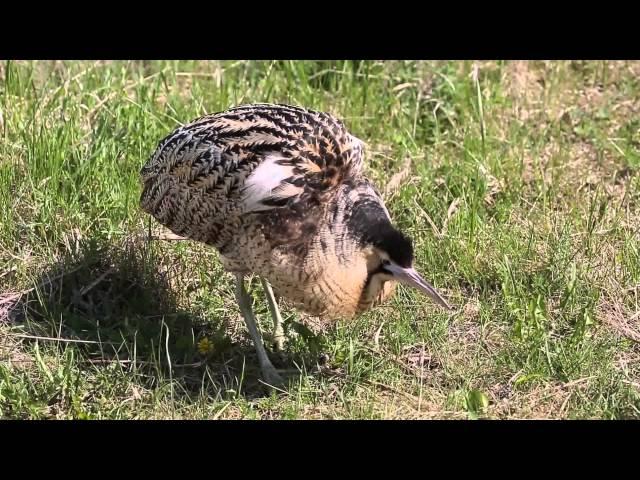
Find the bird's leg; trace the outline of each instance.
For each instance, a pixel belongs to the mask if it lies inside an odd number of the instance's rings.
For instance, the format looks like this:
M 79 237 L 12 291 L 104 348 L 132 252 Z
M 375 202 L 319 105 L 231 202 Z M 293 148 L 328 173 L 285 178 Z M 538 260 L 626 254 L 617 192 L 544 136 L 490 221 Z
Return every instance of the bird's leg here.
M 282 318 L 271 286 L 267 280 L 261 277 L 263 287 L 266 293 L 269 309 L 274 322 L 273 339 L 275 347 L 277 351 L 282 351 L 284 344 L 284 331 L 282 325 Z
M 236 298 L 246 324 L 256 349 L 259 363 L 265 382 L 275 386 L 283 384 L 283 379 L 278 373 L 268 357 L 259 331 L 256 324 L 251 305 L 251 300 L 245 288 L 243 274 L 236 274 L 237 285 L 236 288 Z

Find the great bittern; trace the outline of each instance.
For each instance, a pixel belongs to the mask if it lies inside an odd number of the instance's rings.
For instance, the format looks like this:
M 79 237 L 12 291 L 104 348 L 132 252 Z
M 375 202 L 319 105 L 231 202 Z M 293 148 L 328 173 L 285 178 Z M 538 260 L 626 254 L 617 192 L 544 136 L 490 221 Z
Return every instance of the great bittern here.
M 292 302 L 304 312 L 330 319 L 351 318 L 389 297 L 397 282 L 416 288 L 446 308 L 450 308 L 444 298 L 413 269 L 413 248 L 410 239 L 394 227 L 381 197 L 371 182 L 362 173 L 363 143 L 348 132 L 342 122 L 328 114 L 286 105 L 252 104 L 201 117 L 176 130 L 161 141 L 155 152 L 140 172 L 144 184 L 140 206 L 174 233 L 216 247 L 226 270 L 235 274 L 237 282 L 236 298 L 255 346 L 263 377 L 267 383 L 276 384 L 283 381 L 268 357 L 255 321 L 249 296 L 244 287 L 244 275 L 256 274 L 261 277 L 274 323 L 274 336 L 280 349 L 283 336 L 282 322 L 274 292 Z

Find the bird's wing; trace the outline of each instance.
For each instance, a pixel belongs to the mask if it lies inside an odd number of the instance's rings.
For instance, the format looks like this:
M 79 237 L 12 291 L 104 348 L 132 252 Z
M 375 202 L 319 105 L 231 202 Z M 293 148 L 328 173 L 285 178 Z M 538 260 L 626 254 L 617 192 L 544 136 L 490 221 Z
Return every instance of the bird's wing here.
M 287 146 L 276 153 L 264 156 L 263 160 L 246 182 L 243 198 L 248 211 L 263 211 L 291 204 L 301 199 L 306 194 L 323 194 L 336 188 L 346 177 L 358 175 L 362 171 L 363 155 L 363 142 L 349 133 L 341 121 L 328 114 L 294 107 L 279 105 L 257 104 L 231 110 L 231 112 L 249 115 L 262 130 L 267 125 L 282 138 L 286 139 Z
M 330 115 L 289 106 L 260 104 L 235 108 L 222 113 L 204 116 L 176 130 L 164 139 L 141 171 L 144 186 L 140 206 L 175 233 L 194 236 L 196 231 L 202 231 L 200 224 L 207 221 L 213 225 L 224 221 L 228 212 L 247 213 L 274 209 L 294 202 L 306 193 L 320 193 L 329 191 L 340 183 L 346 176 L 360 171 L 362 162 L 362 142 L 348 133 L 343 124 Z M 209 238 L 216 236 L 210 227 Z

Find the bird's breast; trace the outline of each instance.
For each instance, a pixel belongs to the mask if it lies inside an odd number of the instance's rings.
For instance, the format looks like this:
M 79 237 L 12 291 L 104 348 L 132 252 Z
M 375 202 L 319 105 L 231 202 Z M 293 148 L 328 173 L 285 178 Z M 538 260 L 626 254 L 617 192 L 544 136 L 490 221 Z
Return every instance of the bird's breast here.
M 321 316 L 329 320 L 347 319 L 351 318 L 388 298 L 393 290 L 393 282 L 384 282 L 377 278 L 371 279 L 368 274 L 366 262 L 356 256 L 342 256 L 312 251 L 302 264 L 294 257 L 288 259 L 286 254 L 275 251 L 271 269 L 266 276 L 276 292 L 309 314 Z

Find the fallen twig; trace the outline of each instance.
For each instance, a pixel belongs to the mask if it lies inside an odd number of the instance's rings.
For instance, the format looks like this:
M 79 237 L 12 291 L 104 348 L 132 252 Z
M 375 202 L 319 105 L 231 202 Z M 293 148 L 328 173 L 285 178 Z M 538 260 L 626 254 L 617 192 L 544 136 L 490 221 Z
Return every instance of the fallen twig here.
M 13 337 L 20 338 L 38 340 L 53 341 L 67 343 L 74 343 L 97 344 L 116 345 L 115 343 L 109 342 L 101 342 L 88 340 L 74 339 L 61 338 L 40 336 L 24 334 L 7 333 L 6 335 Z
M 159 240 L 178 241 L 182 241 L 189 240 L 185 237 L 184 237 L 168 232 L 161 232 L 163 233 L 153 234 L 150 237 L 151 240 Z
M 107 276 L 115 271 L 115 268 L 111 267 L 90 284 L 82 289 L 80 292 L 80 296 L 83 296 L 105 279 Z

